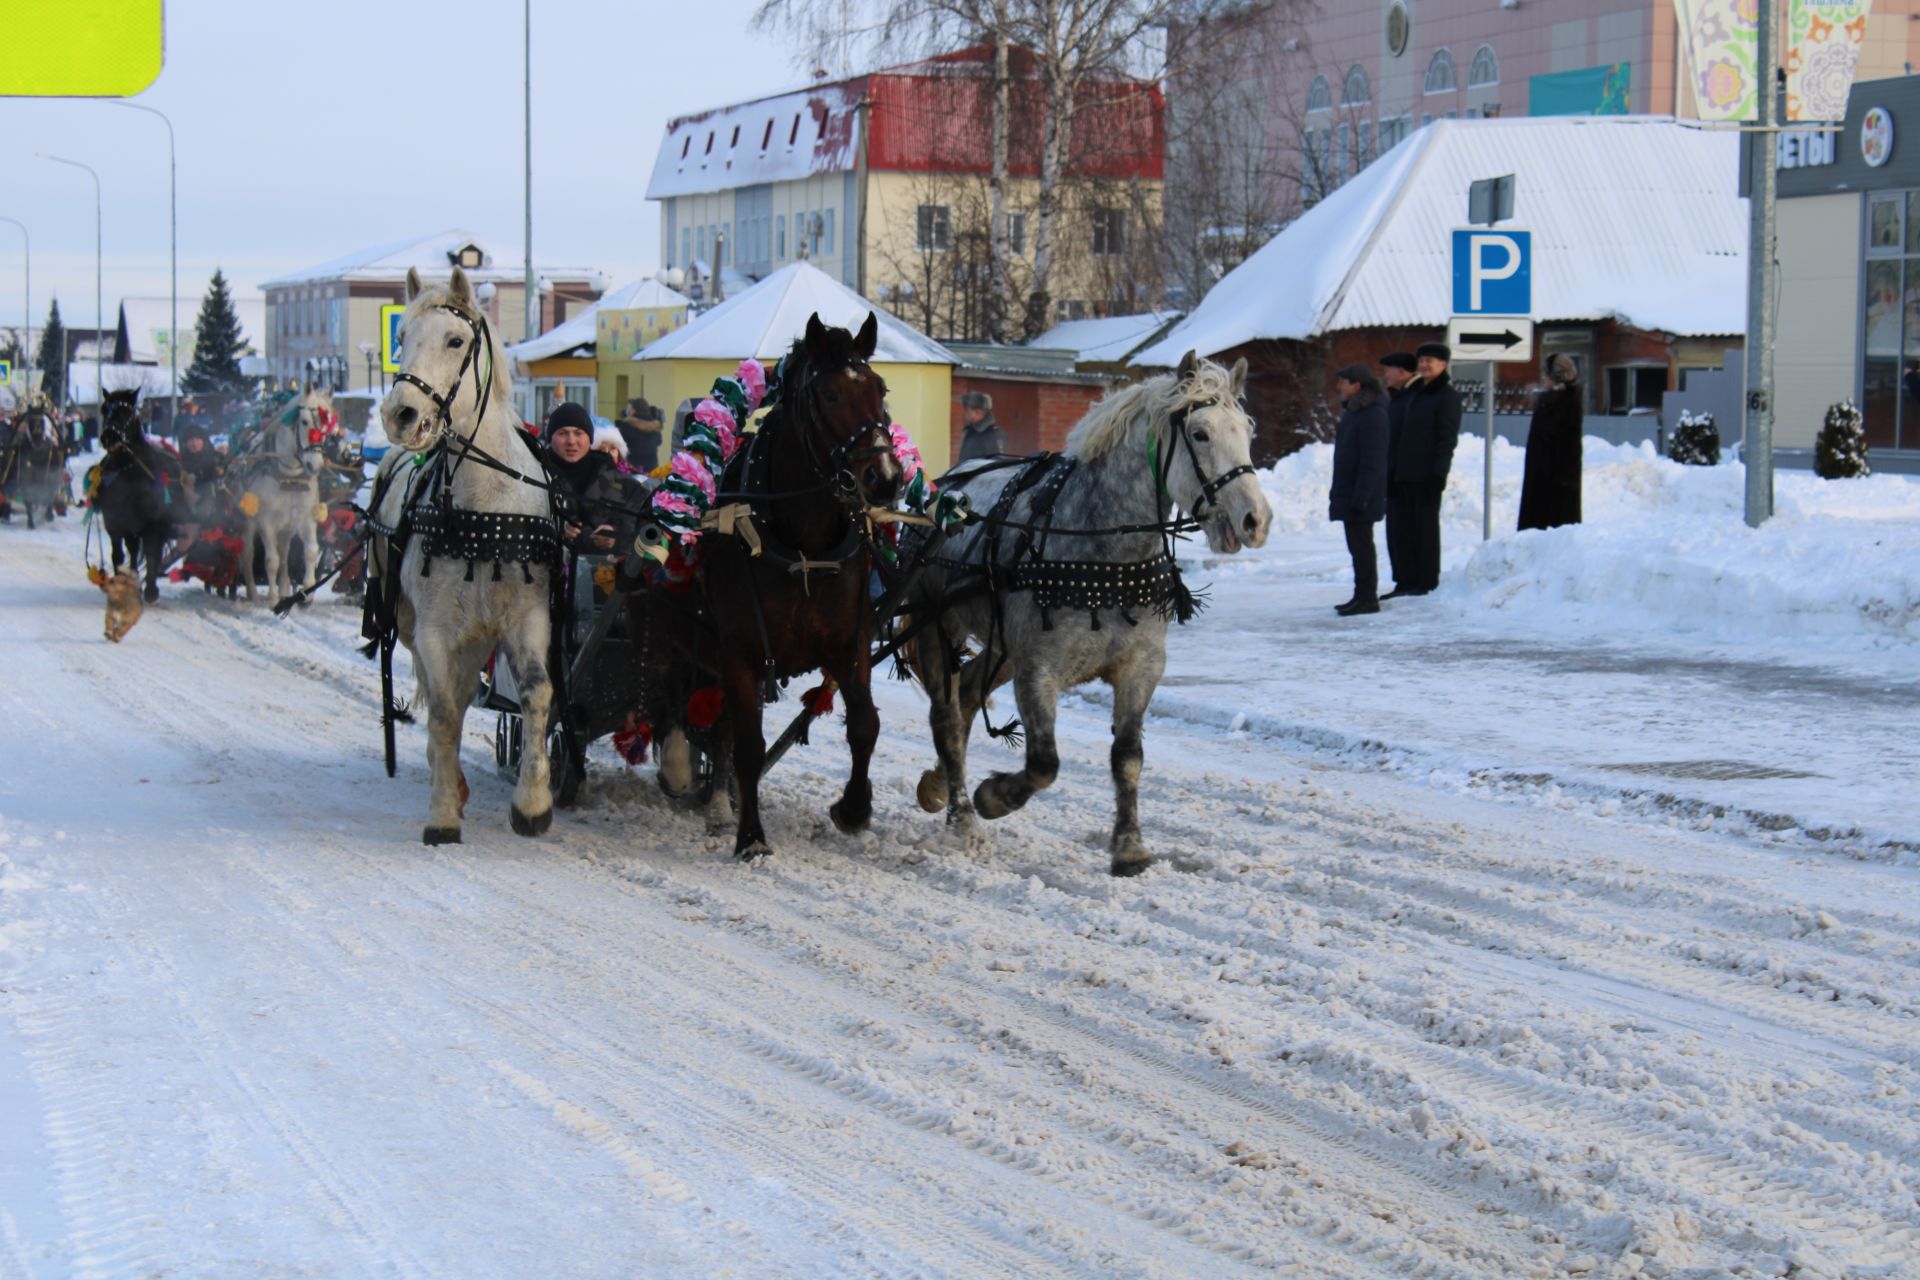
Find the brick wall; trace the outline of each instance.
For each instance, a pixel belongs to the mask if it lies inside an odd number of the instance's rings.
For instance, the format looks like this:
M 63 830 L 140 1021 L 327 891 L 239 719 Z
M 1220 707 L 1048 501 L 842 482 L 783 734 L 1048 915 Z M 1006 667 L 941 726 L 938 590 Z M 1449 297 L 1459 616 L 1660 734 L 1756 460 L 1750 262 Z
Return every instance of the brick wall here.
M 1103 393 L 1105 388 L 1078 383 L 1055 383 L 955 372 L 952 383 L 954 395 L 951 418 L 952 457 L 958 457 L 964 431 L 959 398 L 964 394 L 978 390 L 992 397 L 996 420 L 1006 433 L 1008 452 L 1023 453 L 1061 449 L 1068 432 Z

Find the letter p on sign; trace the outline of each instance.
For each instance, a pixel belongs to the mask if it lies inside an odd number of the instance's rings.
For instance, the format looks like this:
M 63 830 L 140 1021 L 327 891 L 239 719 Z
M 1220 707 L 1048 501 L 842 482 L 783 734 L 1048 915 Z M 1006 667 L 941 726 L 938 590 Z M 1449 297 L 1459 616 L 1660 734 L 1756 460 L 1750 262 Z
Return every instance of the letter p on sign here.
M 1527 230 L 1454 229 L 1452 238 L 1453 311 L 1457 315 L 1478 315 L 1526 316 L 1532 314 L 1531 283 L 1531 233 Z

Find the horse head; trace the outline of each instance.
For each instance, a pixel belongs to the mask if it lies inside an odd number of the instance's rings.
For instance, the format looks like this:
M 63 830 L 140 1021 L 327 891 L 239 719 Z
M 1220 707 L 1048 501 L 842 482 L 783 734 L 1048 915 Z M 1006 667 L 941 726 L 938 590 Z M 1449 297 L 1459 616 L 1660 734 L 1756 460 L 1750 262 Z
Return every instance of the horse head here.
M 1244 547 L 1260 547 L 1267 539 L 1273 512 L 1256 479 L 1251 461 L 1254 424 L 1242 404 L 1248 364 L 1243 356 L 1230 369 L 1188 351 L 1165 389 L 1153 429 L 1166 425 L 1158 463 L 1164 487 L 1180 508 L 1201 523 L 1211 550 L 1230 554 Z
M 107 392 L 101 405 L 100 419 L 102 444 L 109 449 L 137 447 L 144 444 L 145 438 L 138 411 L 138 389 L 127 389 Z
M 448 286 L 424 285 L 416 269 L 409 268 L 406 284 L 407 308 L 401 320 L 402 369 L 381 406 L 381 418 L 389 439 L 403 450 L 424 451 L 451 431 L 470 437 L 492 400 L 497 355 L 484 312 L 464 271 L 455 267 Z
M 893 453 L 884 381 L 869 365 L 877 344 L 877 317 L 871 311 L 857 334 L 823 324 L 817 313 L 810 317 L 803 337 L 794 346 L 781 370 L 781 398 L 821 479 L 834 483 L 843 499 L 852 504 L 883 507 L 892 504 L 904 479 L 901 465 Z

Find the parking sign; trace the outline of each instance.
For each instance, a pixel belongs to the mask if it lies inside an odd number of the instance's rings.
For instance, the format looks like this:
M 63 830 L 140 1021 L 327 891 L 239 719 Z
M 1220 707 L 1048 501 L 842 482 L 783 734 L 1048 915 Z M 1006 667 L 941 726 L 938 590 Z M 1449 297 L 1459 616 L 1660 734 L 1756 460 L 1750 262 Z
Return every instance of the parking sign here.
M 1457 315 L 1529 316 L 1532 312 L 1531 285 L 1531 231 L 1477 227 L 1452 230 L 1453 313 Z

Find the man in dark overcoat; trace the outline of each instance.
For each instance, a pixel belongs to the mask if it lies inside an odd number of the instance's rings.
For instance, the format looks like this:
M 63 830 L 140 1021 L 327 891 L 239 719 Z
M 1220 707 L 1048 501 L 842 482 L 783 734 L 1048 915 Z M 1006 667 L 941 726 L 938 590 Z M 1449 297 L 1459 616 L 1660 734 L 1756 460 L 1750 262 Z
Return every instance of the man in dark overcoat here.
M 1329 501 L 1329 519 L 1343 524 L 1354 571 L 1353 598 L 1335 609 L 1342 617 L 1379 612 L 1377 560 L 1373 528 L 1384 514 L 1386 503 L 1389 424 L 1385 392 L 1379 380 L 1365 367 L 1353 364 L 1336 373 L 1336 388 L 1341 397 L 1343 412 L 1336 429 Z
M 1462 407 L 1448 371 L 1452 351 L 1445 343 L 1431 342 L 1420 345 L 1415 352 L 1418 378 L 1407 401 L 1401 435 L 1391 460 L 1390 491 L 1406 514 L 1407 536 L 1403 546 L 1408 577 L 1402 577 L 1384 598 L 1426 595 L 1438 585 L 1441 557 L 1440 513 L 1442 501 L 1461 427 Z
M 1548 388 L 1540 393 L 1527 437 L 1517 528 L 1522 530 L 1550 528 L 1582 522 L 1582 449 L 1583 411 L 1576 363 L 1564 353 L 1556 353 L 1547 360 Z
M 1388 453 L 1389 469 L 1404 429 L 1407 404 L 1412 393 L 1417 367 L 1415 355 L 1404 352 L 1392 352 L 1380 359 L 1381 377 L 1387 396 L 1387 412 L 1389 424 Z M 1396 588 L 1413 580 L 1412 559 L 1407 544 L 1412 515 L 1411 505 L 1397 501 L 1391 488 L 1388 494 L 1385 516 L 1389 565 Z

